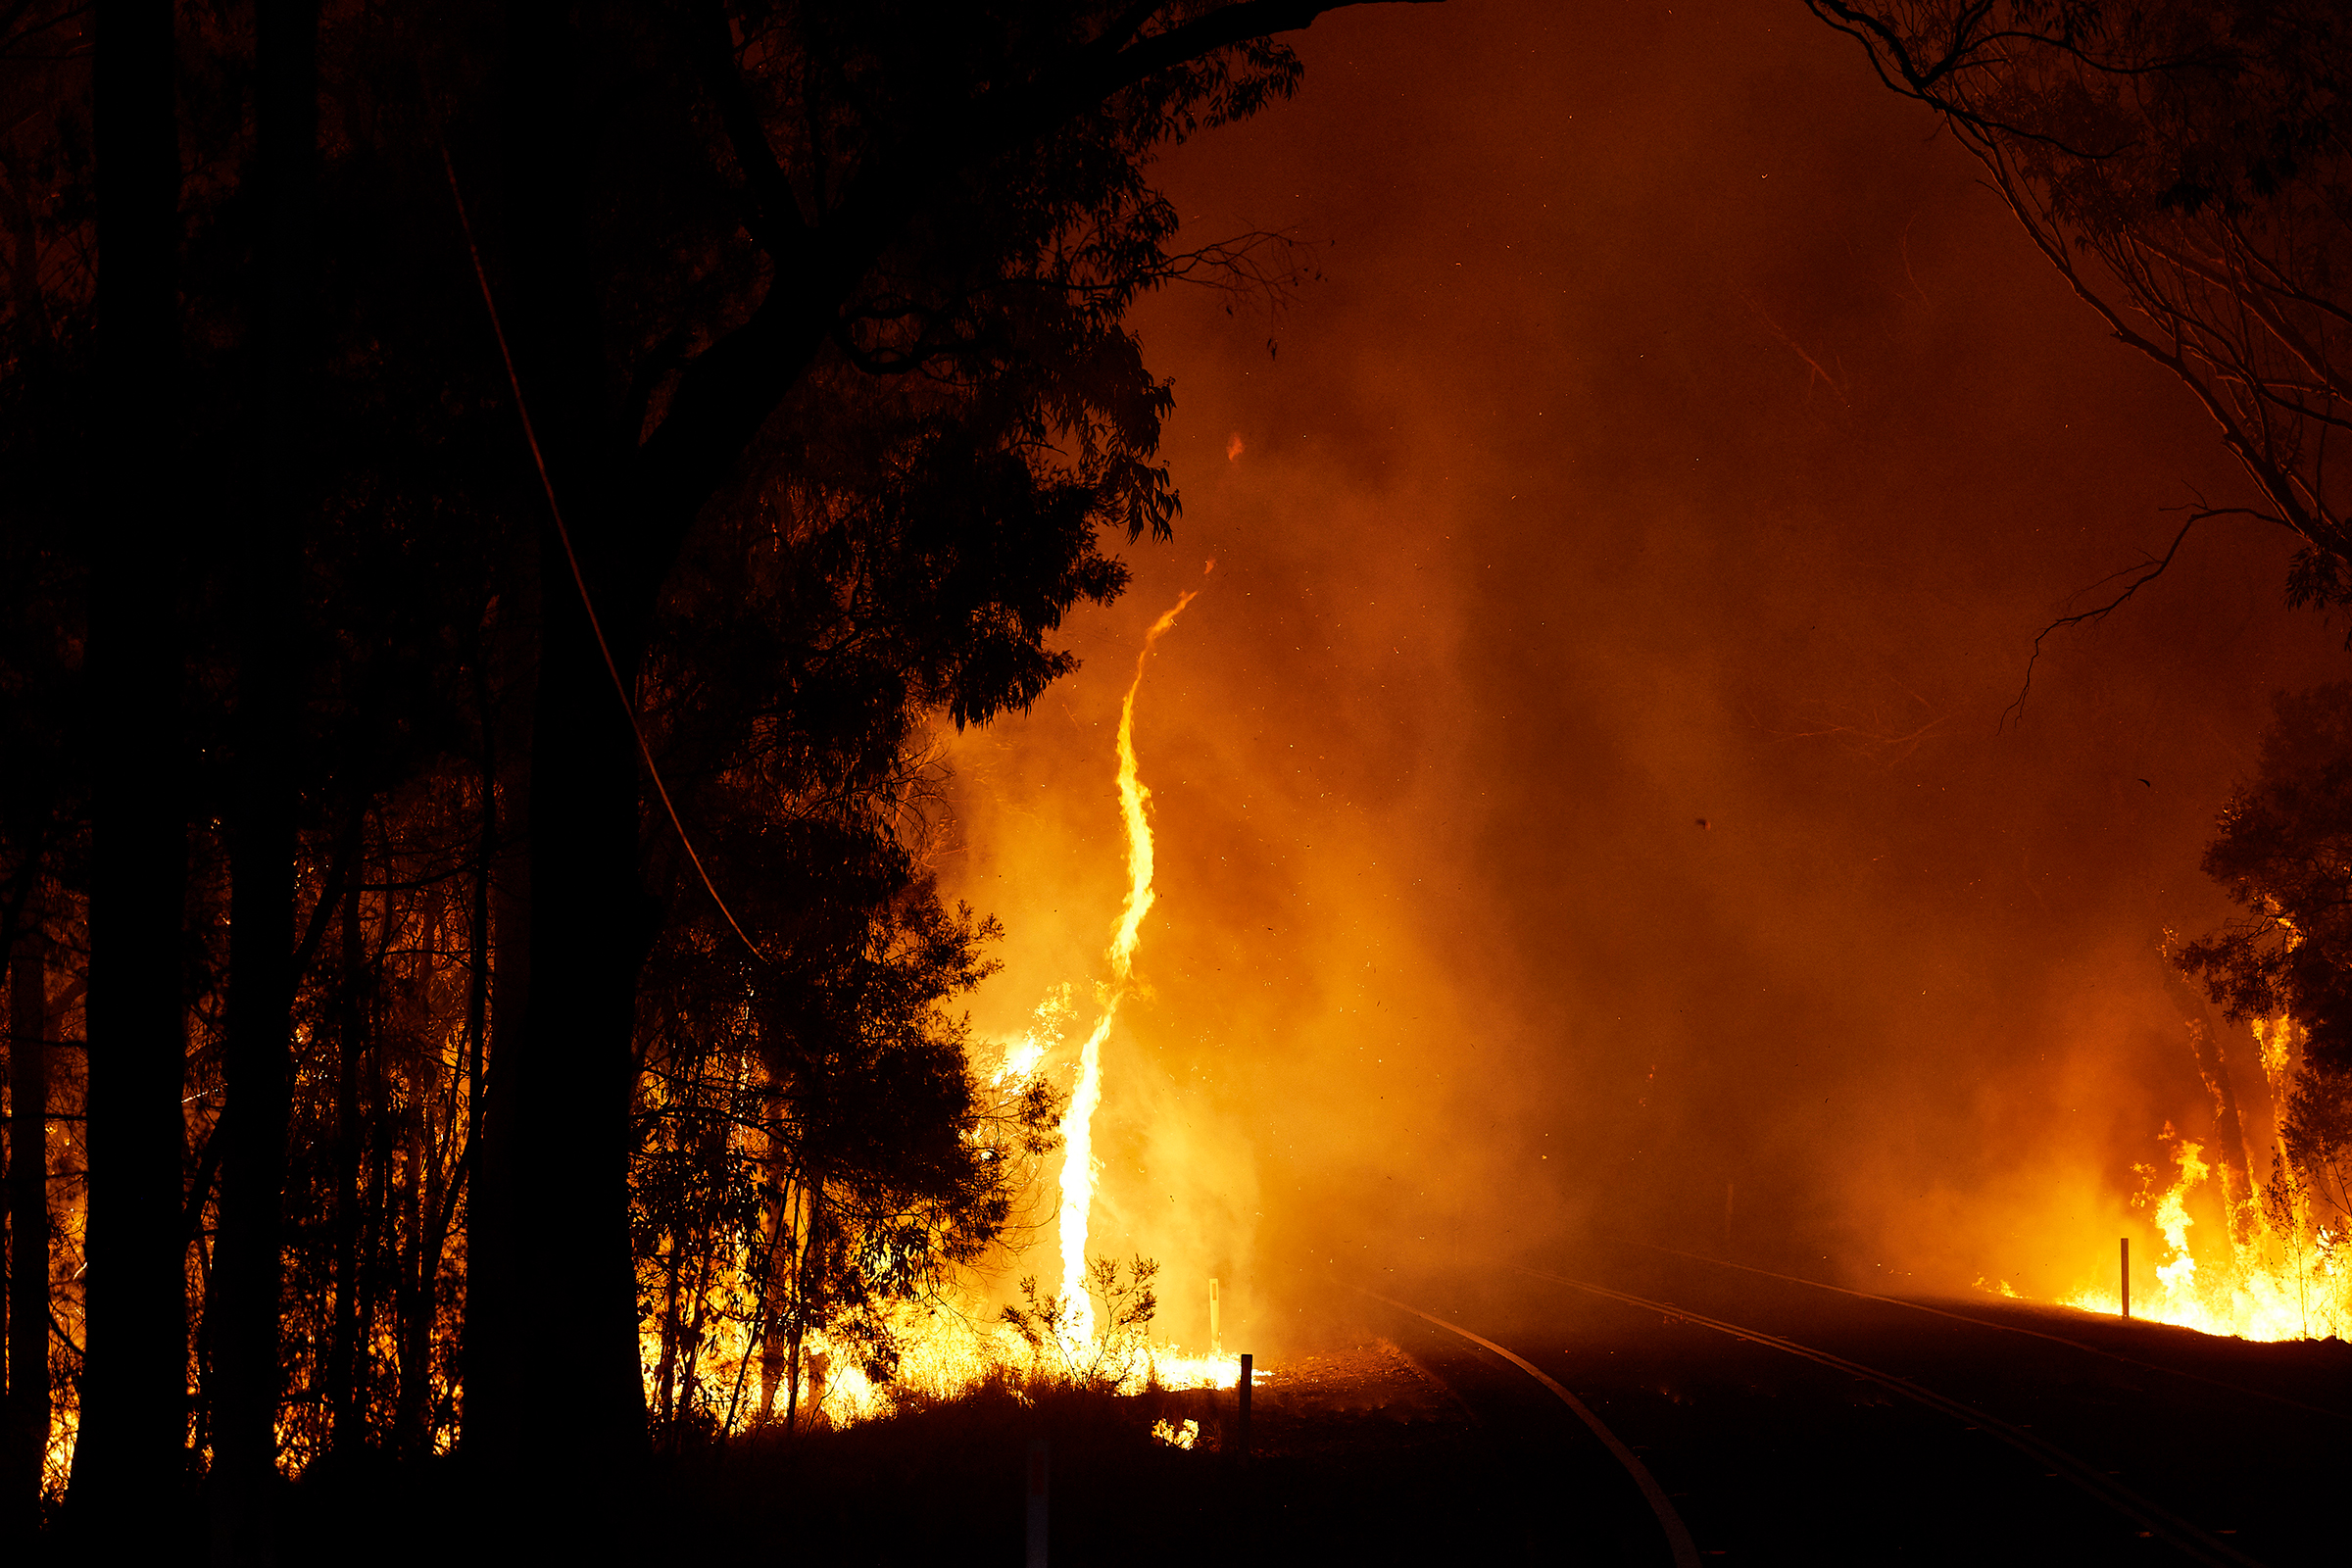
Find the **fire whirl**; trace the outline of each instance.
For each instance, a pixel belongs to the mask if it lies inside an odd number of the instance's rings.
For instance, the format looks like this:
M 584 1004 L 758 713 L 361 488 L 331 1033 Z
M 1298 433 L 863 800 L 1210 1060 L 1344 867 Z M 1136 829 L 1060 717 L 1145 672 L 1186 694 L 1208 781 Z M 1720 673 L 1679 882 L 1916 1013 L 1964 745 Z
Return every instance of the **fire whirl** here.
M 1134 740 L 1136 708 L 1143 680 L 1159 640 L 1199 593 L 1189 589 L 1148 629 L 1122 705 L 1116 739 L 1117 782 L 1124 832 L 1128 884 L 1106 956 L 1110 975 L 1098 989 L 1100 1014 L 1080 1046 L 1071 1098 L 1060 1124 L 1064 1154 L 1059 1180 L 1058 1239 L 1062 1269 L 1054 1332 L 1071 1364 L 1089 1361 L 1099 1336 L 1087 1252 L 1092 1207 L 1102 1167 L 1093 1148 L 1093 1121 L 1103 1098 L 1102 1054 L 1123 1003 L 1134 990 L 1134 965 L 1144 920 L 1153 906 L 1153 841 L 1149 818 L 1150 788 L 1142 781 Z M 1072 1019 L 1071 987 L 1065 984 L 1053 991 L 1036 1009 L 1033 1027 L 1005 1043 L 1003 1062 L 992 1076 L 998 1083 L 1029 1076 L 1057 1045 Z M 1171 1345 L 1154 1342 L 1121 1386 L 1152 1376 L 1164 1387 L 1229 1386 L 1238 1375 L 1238 1357 L 1219 1354 L 1191 1355 Z
M 1093 1197 L 1101 1165 L 1093 1154 L 1092 1120 L 1102 1099 L 1101 1052 L 1130 986 L 1142 922 L 1152 905 L 1153 844 L 1146 809 L 1152 792 L 1142 783 L 1132 738 L 1136 702 L 1154 646 L 1199 592 L 1190 589 L 1148 629 L 1133 678 L 1124 699 L 1117 733 L 1117 780 L 1126 838 L 1129 884 L 1114 938 L 1107 952 L 1112 975 L 1102 990 L 1102 1013 L 1082 1046 L 1076 1084 L 1060 1127 L 1066 1153 L 1060 1179 L 1059 1242 L 1063 1268 L 1061 1334 L 1076 1345 L 1090 1344 L 1095 1336 L 1094 1310 L 1087 1278 L 1086 1248 Z

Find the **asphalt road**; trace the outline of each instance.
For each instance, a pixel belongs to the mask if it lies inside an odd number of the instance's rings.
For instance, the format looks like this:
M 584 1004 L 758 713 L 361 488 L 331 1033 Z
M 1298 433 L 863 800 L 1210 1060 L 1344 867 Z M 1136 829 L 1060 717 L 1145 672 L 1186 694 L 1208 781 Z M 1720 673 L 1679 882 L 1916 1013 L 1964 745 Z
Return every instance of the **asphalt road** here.
M 1457 1264 L 1414 1282 L 1388 1275 L 1368 1284 L 1515 1352 L 1571 1392 L 1654 1479 L 1704 1563 L 2352 1564 L 2352 1348 L 2338 1342 L 2260 1347 L 1984 1298 L 1894 1304 L 1656 1251 L 1626 1248 L 1520 1260 L 1525 1267 Z M 1525 1515 L 1512 1538 L 1550 1542 L 1550 1560 L 1666 1564 L 1676 1560 L 1650 1502 L 1611 1449 L 1528 1372 L 1419 1318 L 1370 1302 L 1372 1320 L 1518 1451 L 1516 1497 L 1486 1504 Z

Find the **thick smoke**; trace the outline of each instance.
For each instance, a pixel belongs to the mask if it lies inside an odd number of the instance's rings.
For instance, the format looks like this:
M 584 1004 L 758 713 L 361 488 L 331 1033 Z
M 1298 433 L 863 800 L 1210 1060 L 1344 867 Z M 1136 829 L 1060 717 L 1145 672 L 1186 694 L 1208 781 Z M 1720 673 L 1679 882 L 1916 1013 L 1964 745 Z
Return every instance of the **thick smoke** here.
M 951 890 L 1007 922 L 1006 969 L 974 1004 L 982 1032 L 1007 1032 L 1066 980 L 1084 1032 L 1124 880 L 1111 755 L 1118 702 L 1145 625 L 1215 557 L 1218 570 L 1161 649 L 1140 699 L 1136 745 L 1154 799 L 1159 879 L 1129 1003 L 1106 1054 L 1096 1250 L 1159 1258 L 1165 1330 L 1204 1343 L 1206 1278 L 1224 1279 L 1228 1332 L 1274 1351 L 1329 1293 L 1325 1272 L 1573 1246 L 1595 1226 L 1712 1250 L 1730 1240 L 1744 1255 L 1931 1289 L 1993 1280 L 2055 1296 L 2106 1269 L 2160 1126 L 2211 1121 L 2157 943 L 2222 916 L 2196 860 L 2280 690 L 2337 674 L 2342 631 L 2278 608 L 2284 542 L 2217 524 L 2104 625 L 2052 636 L 2014 714 L 2035 632 L 2178 528 L 2164 509 L 2238 493 L 2216 439 L 2180 390 L 2105 339 L 1926 117 L 1880 89 L 1850 45 L 1789 11 L 1455 4 L 1336 17 L 1307 33 L 1301 99 L 1186 147 L 1163 175 L 1198 240 L 1267 229 L 1297 236 L 1319 273 L 1282 309 L 1178 288 L 1144 312 L 1146 349 L 1179 397 L 1169 447 L 1188 505 L 1174 546 L 1134 548 L 1135 591 L 1068 629 L 1087 665 L 1028 715 L 953 744 L 960 849 L 943 867 Z M 1047 1237 L 1023 1268 L 1056 1273 Z

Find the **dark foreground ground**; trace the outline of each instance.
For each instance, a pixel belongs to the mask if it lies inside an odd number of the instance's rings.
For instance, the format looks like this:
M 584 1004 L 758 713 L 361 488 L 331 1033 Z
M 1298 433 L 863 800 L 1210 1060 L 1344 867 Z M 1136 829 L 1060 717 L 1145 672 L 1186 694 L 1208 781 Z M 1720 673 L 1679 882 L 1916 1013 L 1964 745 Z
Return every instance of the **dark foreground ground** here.
M 579 1560 L 629 1563 L 883 1565 L 952 1563 L 982 1568 L 1025 1562 L 1027 1457 L 1033 1439 L 1049 1444 L 1050 1560 L 1058 1568 L 1092 1565 L 1536 1561 L 1554 1524 L 1543 1504 L 1555 1491 L 1543 1435 L 1557 1422 L 1530 1400 L 1537 1430 L 1478 1413 L 1392 1342 L 1369 1338 L 1279 1368 L 1255 1390 L 1250 1462 L 1236 1462 L 1232 1390 L 1114 1396 L 1064 1391 L 1027 1397 L 997 1389 L 898 1417 L 666 1462 L 642 1498 L 630 1497 L 583 1536 L 573 1518 L 486 1522 L 483 1499 L 452 1472 L 391 1470 L 309 1479 L 291 1490 L 281 1560 L 348 1565 Z M 1155 1423 L 1198 1423 L 1194 1447 L 1182 1449 L 1152 1436 Z
M 1510 1347 L 1576 1393 L 1655 1473 L 1708 1563 L 2131 1564 L 2352 1564 L 2352 1348 L 2335 1341 L 2258 1345 L 1982 1296 L 1900 1306 L 1640 1248 L 1594 1249 L 1522 1262 L 1822 1350 L 1852 1365 L 1843 1368 L 1508 1268 L 1451 1265 L 1387 1291 Z M 1564 1497 L 1554 1515 L 1562 1561 L 1667 1561 L 1654 1525 L 1642 1553 L 1615 1557 L 1595 1527 L 1641 1505 L 1620 1488 L 1614 1516 L 1600 1493 L 1584 1515 Z M 1549 1445 L 1564 1470 L 1586 1474 L 1610 1462 L 1597 1443 L 1570 1430 Z M 2180 1526 L 2174 1541 L 2118 1505 L 2118 1494 Z M 1941 1409 L 1851 1369 L 1860 1366 L 1942 1402 Z M 2001 1438 L 2001 1429 L 2046 1449 L 2041 1458 Z
M 1492 1264 L 1366 1274 L 1364 1283 L 1507 1346 L 1570 1389 L 1648 1466 L 1707 1563 L 2163 1564 L 2352 1563 L 2352 1348 L 2333 1342 L 2260 1347 L 1983 1298 L 1938 1303 L 1940 1316 L 1631 1248 L 1523 1261 L 1831 1352 L 1965 1407 L 1936 1409 L 1845 1369 Z M 634 1562 L 1010 1565 L 1024 1562 L 1027 1445 L 1051 1444 L 1051 1561 L 1056 1565 L 1669 1563 L 1656 1516 L 1602 1443 L 1528 1374 L 1427 1322 L 1331 1285 L 1335 1298 L 1360 1303 L 1327 1353 L 1278 1364 L 1255 1395 L 1250 1462 L 1235 1462 L 1231 1392 L 1024 1399 L 1000 1390 L 896 1419 L 682 1461 L 624 1508 L 636 1537 L 564 1551 L 562 1557 Z M 353 1477 L 349 1486 L 301 1486 L 289 1558 L 414 1563 L 415 1532 L 452 1541 L 429 1483 L 388 1509 L 381 1482 Z M 2191 1527 L 2186 1550 L 2083 1485 L 1975 1424 L 1980 1411 Z M 1154 1440 L 1153 1423 L 1192 1419 L 1201 1432 L 1191 1451 Z M 529 1529 L 495 1559 L 534 1558 Z
M 1040 1436 L 1051 1446 L 1050 1546 L 1054 1565 L 1523 1561 L 1545 1532 L 1538 1509 L 1494 1504 L 1535 1488 L 1543 1455 L 1512 1423 L 1483 1420 L 1392 1343 L 1370 1340 L 1280 1367 L 1254 1392 L 1250 1461 L 1237 1462 L 1231 1390 L 1112 1398 L 1052 1396 L 1033 1404 L 992 1396 L 769 1448 L 726 1471 L 681 1477 L 681 1504 L 733 1545 L 778 1562 L 1014 1564 L 1024 1560 L 1027 1445 Z M 1155 1421 L 1200 1423 L 1194 1448 L 1178 1449 L 1151 1435 Z

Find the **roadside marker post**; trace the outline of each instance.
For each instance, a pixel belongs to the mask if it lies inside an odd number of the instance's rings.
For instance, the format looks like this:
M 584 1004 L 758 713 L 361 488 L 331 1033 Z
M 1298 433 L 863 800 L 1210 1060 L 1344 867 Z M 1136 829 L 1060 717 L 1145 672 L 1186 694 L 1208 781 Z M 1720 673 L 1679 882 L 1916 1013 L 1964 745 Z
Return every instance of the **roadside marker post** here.
M 1253 1354 L 1245 1353 L 1240 1356 L 1240 1369 L 1237 1384 L 1236 1464 L 1246 1468 L 1249 1461 L 1250 1446 L 1250 1407 L 1253 1377 Z
M 2120 1239 L 2120 1262 L 2121 1268 L 2120 1316 L 2129 1320 L 2131 1314 L 2130 1244 L 2128 1237 Z

